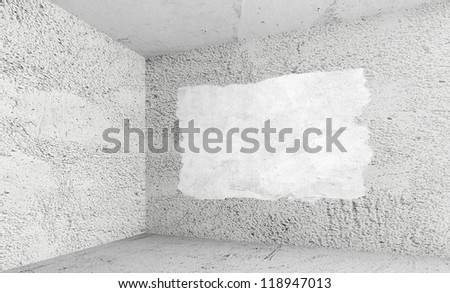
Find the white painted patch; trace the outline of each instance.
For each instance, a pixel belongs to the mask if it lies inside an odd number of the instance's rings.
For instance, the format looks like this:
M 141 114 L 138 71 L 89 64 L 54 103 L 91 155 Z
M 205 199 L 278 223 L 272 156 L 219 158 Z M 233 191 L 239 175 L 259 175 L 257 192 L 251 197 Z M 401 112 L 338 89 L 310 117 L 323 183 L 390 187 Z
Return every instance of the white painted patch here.
M 188 150 L 182 156 L 183 163 L 178 189 L 187 195 L 204 199 L 216 199 L 234 197 L 249 197 L 272 200 L 282 197 L 307 199 L 320 198 L 354 199 L 365 195 L 363 172 L 370 161 L 372 153 L 368 144 L 369 133 L 367 127 L 357 124 L 354 119 L 361 114 L 363 108 L 369 101 L 369 91 L 364 87 L 365 79 L 362 69 L 335 72 L 325 72 L 288 75 L 270 79 L 255 84 L 239 85 L 231 85 L 224 87 L 206 85 L 181 88 L 178 93 L 178 109 L 177 114 L 180 120 L 180 127 L 187 127 L 188 121 L 194 119 L 196 127 L 200 128 L 201 132 L 210 127 L 217 127 L 225 134 L 229 128 L 237 127 L 241 130 L 247 127 L 263 128 L 265 120 L 270 119 L 272 128 L 294 128 L 294 134 L 286 136 L 285 142 L 278 142 L 278 134 L 272 134 L 271 145 L 276 147 L 277 153 L 269 153 L 263 147 L 263 136 L 260 131 L 256 136 L 261 144 L 259 151 L 250 155 L 239 152 L 240 147 L 251 147 L 240 139 L 240 134 L 233 136 L 233 153 L 225 153 L 225 144 L 220 144 L 223 148 L 221 152 L 214 154 L 207 153 L 202 148 L 199 153 L 189 152 L 186 137 L 182 142 L 181 146 Z M 324 133 L 321 137 L 311 136 L 310 145 L 325 145 L 325 118 L 333 118 L 333 133 L 340 127 L 347 127 L 339 139 L 348 152 L 341 152 L 333 145 L 333 152 L 325 152 L 325 146 L 320 153 L 307 153 L 302 149 L 295 153 L 286 153 L 285 148 L 293 145 L 293 138 L 301 138 L 304 130 L 311 127 L 320 128 Z M 202 134 L 195 135 L 195 143 L 198 147 L 202 146 Z

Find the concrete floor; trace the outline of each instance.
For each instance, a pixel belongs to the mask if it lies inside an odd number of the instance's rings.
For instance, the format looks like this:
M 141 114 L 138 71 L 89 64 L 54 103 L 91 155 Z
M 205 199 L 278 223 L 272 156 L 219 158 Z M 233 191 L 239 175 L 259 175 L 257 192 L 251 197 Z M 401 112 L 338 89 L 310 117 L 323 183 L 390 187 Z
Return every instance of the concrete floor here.
M 175 272 L 301 272 L 307 273 L 322 272 L 450 272 L 450 259 L 446 259 L 430 257 L 419 257 L 360 252 L 319 248 L 309 248 L 228 241 L 155 235 L 142 235 L 36 263 L 12 270 L 8 272 L 34 272 L 38 273 L 51 272 L 144 272 L 148 273 Z

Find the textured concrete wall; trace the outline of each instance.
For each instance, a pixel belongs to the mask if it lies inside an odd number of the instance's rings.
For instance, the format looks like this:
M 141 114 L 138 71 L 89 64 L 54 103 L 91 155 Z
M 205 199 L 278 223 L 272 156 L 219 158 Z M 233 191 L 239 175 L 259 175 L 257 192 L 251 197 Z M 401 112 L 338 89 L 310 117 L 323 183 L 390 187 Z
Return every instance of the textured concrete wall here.
M 254 83 L 268 78 L 287 74 L 320 71 L 335 71 L 353 68 L 364 68 L 371 99 L 359 119 L 361 124 L 368 126 L 371 136 L 369 143 L 373 151 L 372 161 L 364 174 L 365 196 L 351 201 L 327 199 L 311 202 L 281 200 L 273 201 L 240 198 L 209 200 L 202 200 L 187 196 L 177 190 L 182 157 L 173 152 L 164 155 L 148 154 L 146 176 L 149 205 L 147 219 L 148 232 L 155 233 L 329 247 L 411 254 L 426 254 L 450 256 L 450 199 L 449 144 L 450 122 L 450 6 L 448 2 L 392 14 L 370 17 L 347 23 L 335 23 L 311 29 L 306 32 L 292 32 L 241 43 L 227 44 L 187 52 L 156 57 L 147 61 L 147 124 L 154 127 L 170 127 L 176 118 L 177 88 L 204 84 L 217 85 Z
M 110 39 L 61 9 L 44 1 L 22 1 L 2 0 L 0 80 L 0 205 L 1 212 L 0 243 L 0 269 L 6 269 L 141 233 L 145 230 L 144 156 L 136 154 L 107 155 L 101 152 L 103 143 L 102 132 L 106 127 L 121 127 L 124 118 L 132 119 L 133 123 L 144 123 L 145 77 L 145 61 L 142 57 Z

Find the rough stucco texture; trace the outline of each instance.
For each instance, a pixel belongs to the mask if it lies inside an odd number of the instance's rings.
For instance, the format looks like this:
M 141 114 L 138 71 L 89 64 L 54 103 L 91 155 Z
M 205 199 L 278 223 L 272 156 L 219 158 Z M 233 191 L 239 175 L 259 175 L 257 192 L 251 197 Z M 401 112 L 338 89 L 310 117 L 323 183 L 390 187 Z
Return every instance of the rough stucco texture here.
M 149 205 L 147 216 L 148 232 L 165 234 L 329 247 L 411 254 L 424 254 L 450 256 L 450 174 L 449 170 L 450 96 L 450 4 L 446 2 L 392 14 L 364 18 L 353 22 L 334 23 L 301 32 L 291 32 L 251 41 L 217 46 L 175 54 L 155 57 L 147 60 L 147 125 L 154 127 L 171 127 L 176 117 L 177 91 L 181 86 L 245 84 L 287 74 L 363 68 L 372 99 L 359 118 L 359 123 L 368 127 L 371 135 L 369 143 L 373 151 L 372 161 L 364 174 L 365 196 L 354 200 L 323 199 L 313 202 L 283 200 L 271 201 L 243 198 L 201 200 L 183 194 L 177 190 L 182 157 L 173 151 L 163 155 L 148 153 L 146 165 L 146 176 Z
M 9 1 L 3 1 L 1 27 L 2 46 L 0 78 L 0 201 L 1 213 L 0 244 L 1 250 L 0 269 L 6 269 L 142 233 L 145 229 L 145 209 L 144 156 L 136 154 L 124 154 L 108 155 L 100 152 L 103 145 L 102 133 L 105 128 L 122 126 L 124 118 L 132 119 L 133 123 L 144 123 L 145 77 L 145 61 L 142 57 L 108 38 L 59 8 L 45 1 Z

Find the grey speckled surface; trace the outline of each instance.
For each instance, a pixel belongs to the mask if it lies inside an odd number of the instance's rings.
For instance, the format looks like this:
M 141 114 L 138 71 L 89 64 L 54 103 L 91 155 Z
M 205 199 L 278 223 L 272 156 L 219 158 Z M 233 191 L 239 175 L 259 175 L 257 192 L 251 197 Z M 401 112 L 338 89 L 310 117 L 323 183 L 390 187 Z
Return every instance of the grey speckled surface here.
M 118 44 L 62 10 L 45 1 L 8 0 L 2 2 L 0 80 L 0 200 L 2 222 L 0 229 L 0 269 L 7 269 L 146 232 L 153 233 L 309 246 L 450 257 L 450 176 L 449 167 L 450 99 L 450 3 L 433 4 L 402 12 L 365 18 L 352 22 L 338 22 L 300 32 L 285 33 L 265 38 L 156 57 L 148 60 Z M 103 144 L 101 133 L 107 127 L 121 127 L 124 118 L 132 119 L 134 125 L 171 126 L 176 117 L 176 92 L 178 87 L 204 84 L 225 85 L 233 83 L 249 83 L 291 73 L 340 70 L 363 67 L 372 99 L 359 120 L 371 130 L 370 144 L 375 155 L 364 177 L 367 194 L 354 201 L 322 200 L 316 202 L 262 201 L 250 199 L 197 200 L 177 192 L 180 157 L 173 153 L 143 157 L 135 154 L 109 156 L 99 152 Z M 213 266 L 209 259 L 225 255 L 205 255 L 203 260 L 206 269 Z M 182 258 L 181 251 L 189 252 L 180 239 L 176 256 Z M 235 262 L 223 270 L 245 270 Z M 158 250 L 147 249 L 155 257 L 164 250 L 162 245 Z M 130 265 L 129 270 L 139 269 Z M 169 266 L 159 270 L 173 269 Z
M 175 54 L 164 55 L 147 60 L 147 125 L 155 127 L 171 127 L 176 118 L 177 88 L 205 84 L 219 85 L 252 83 L 268 78 L 287 74 L 320 71 L 335 71 L 353 68 L 364 68 L 372 98 L 359 121 L 369 127 L 371 135 L 370 144 L 374 152 L 373 160 L 363 176 L 367 192 L 364 197 L 352 201 L 322 200 L 312 203 L 297 201 L 262 201 L 250 199 L 198 200 L 181 194 L 177 189 L 181 158 L 176 152 L 162 155 L 148 154 L 146 176 L 149 207 L 147 213 L 147 225 L 149 233 L 251 241 L 319 247 L 341 248 L 418 255 L 450 256 L 450 174 L 449 170 L 450 94 L 450 2 L 440 3 L 396 13 L 364 18 L 353 22 L 332 23 L 306 31 L 285 33 L 251 41 L 222 45 Z
M 123 118 L 130 118 L 135 124 L 144 123 L 145 73 L 145 59 L 112 40 L 61 9 L 45 1 L 36 0 L 30 1 L 2 0 L 0 80 L 0 192 L 1 221 L 0 232 L 0 269 L 6 269 L 143 233 L 145 229 L 144 157 L 140 155 L 106 155 L 100 151 L 103 144 L 102 133 L 105 128 L 123 125 Z
M 94 272 L 98 273 L 121 272 L 144 273 L 195 273 L 200 272 L 209 273 L 240 272 L 249 273 L 253 272 L 262 273 L 274 272 L 279 273 L 317 273 L 324 272 L 335 273 L 354 272 L 358 273 L 371 272 L 399 272 L 408 273 L 431 272 L 450 272 L 450 260 L 436 257 L 412 256 L 404 256 L 318 248 L 303 248 L 299 247 L 227 241 L 221 241 L 205 239 L 151 235 L 142 235 L 136 237 L 108 244 L 33 264 L 12 270 L 9 272 L 42 273 L 83 273 Z

